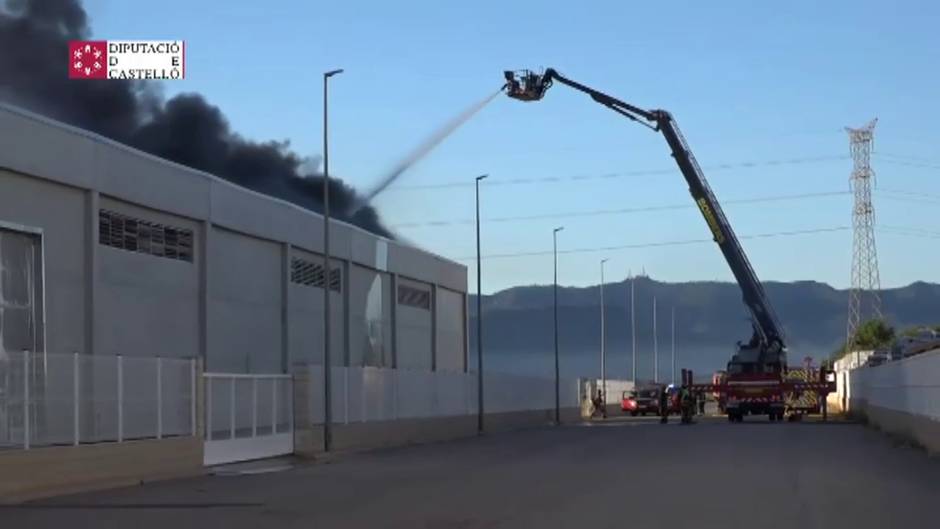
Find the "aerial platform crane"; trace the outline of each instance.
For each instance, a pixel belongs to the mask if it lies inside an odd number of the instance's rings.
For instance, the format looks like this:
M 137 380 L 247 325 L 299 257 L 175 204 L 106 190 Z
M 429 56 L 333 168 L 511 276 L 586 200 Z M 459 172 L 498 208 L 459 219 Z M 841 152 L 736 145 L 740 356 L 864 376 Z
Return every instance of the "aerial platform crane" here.
M 506 82 L 505 89 L 509 97 L 524 101 L 540 101 L 555 81 L 589 95 L 595 101 L 625 117 L 663 135 L 686 182 L 693 198 L 732 272 L 741 290 L 744 303 L 750 313 L 753 332 L 748 342 L 737 342 L 737 349 L 728 364 L 726 380 L 721 384 L 695 385 L 697 391 L 722 392 L 728 395 L 725 404 L 730 420 L 739 420 L 746 413 L 767 414 L 773 420 L 783 418 L 785 391 L 826 391 L 832 386 L 820 377 L 819 381 L 807 381 L 803 386 L 786 383 L 787 351 L 781 326 L 768 298 L 741 245 L 672 115 L 664 110 L 645 110 L 572 80 L 549 68 L 540 74 L 529 70 L 503 72 Z

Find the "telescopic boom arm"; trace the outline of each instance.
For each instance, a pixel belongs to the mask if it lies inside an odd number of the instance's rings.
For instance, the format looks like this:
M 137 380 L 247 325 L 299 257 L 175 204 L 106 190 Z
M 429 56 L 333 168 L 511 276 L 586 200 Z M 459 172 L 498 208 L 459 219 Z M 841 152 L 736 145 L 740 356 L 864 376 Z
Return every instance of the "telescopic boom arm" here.
M 567 78 L 550 68 L 541 75 L 529 71 L 515 72 L 509 71 L 505 72 L 507 94 L 511 97 L 525 101 L 536 101 L 541 99 L 549 87 L 556 81 L 587 94 L 595 101 L 634 121 L 663 134 L 671 150 L 673 156 L 689 187 L 690 192 L 742 290 L 743 300 L 751 314 L 754 333 L 748 345 L 739 343 L 740 352 L 753 351 L 757 353 L 756 362 L 760 364 L 775 364 L 778 369 L 786 365 L 784 338 L 781 327 L 765 292 L 723 211 L 671 114 L 664 110 L 644 110 Z

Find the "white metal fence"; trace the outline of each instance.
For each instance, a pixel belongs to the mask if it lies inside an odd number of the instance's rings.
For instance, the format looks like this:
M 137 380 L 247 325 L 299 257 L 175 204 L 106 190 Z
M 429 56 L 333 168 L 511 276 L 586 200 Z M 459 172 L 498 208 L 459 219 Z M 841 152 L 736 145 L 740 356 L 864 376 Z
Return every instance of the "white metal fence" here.
M 331 373 L 331 397 L 332 419 L 334 423 L 351 423 L 471 415 L 477 413 L 477 377 L 475 373 L 376 368 L 372 367 L 333 367 Z M 484 411 L 490 413 L 553 409 L 555 404 L 554 380 L 495 372 L 486 374 L 484 380 Z M 323 366 L 307 366 L 312 390 L 310 394 L 310 419 L 315 425 L 324 423 Z M 565 407 L 578 407 L 578 383 L 576 379 L 562 379 L 560 383 L 560 406 Z
M 25 352 L 16 353 L 0 352 L 0 448 L 25 448 L 61 445 L 194 435 L 196 431 L 196 361 L 192 359 L 37 353 Z
M 204 373 L 205 389 L 205 430 L 204 463 L 209 465 L 274 456 L 291 453 L 293 449 L 293 386 L 291 375 L 272 374 Z

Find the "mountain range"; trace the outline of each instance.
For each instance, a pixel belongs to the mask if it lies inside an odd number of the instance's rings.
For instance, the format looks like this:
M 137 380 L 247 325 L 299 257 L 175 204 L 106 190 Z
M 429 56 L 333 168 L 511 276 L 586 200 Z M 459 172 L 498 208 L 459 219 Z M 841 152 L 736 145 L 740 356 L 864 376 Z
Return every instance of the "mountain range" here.
M 682 366 L 693 365 L 700 370 L 718 369 L 728 360 L 737 340 L 745 341 L 751 337 L 750 319 L 736 283 L 710 281 L 667 283 L 643 276 L 633 279 L 637 351 L 647 369 L 654 347 L 658 350 L 658 361 L 668 363 L 672 345 L 672 312 L 675 311 L 676 344 L 683 358 Z M 815 281 L 788 282 L 765 282 L 764 287 L 784 329 L 792 365 L 806 356 L 824 359 L 845 341 L 849 293 Z M 513 357 L 548 354 L 554 350 L 553 331 L 553 297 L 551 284 L 515 287 L 482 297 L 485 350 L 499 357 L 497 364 L 512 363 Z M 600 348 L 600 303 L 599 286 L 559 288 L 559 348 L 568 355 L 587 356 L 593 362 L 594 355 Z M 899 330 L 914 326 L 940 324 L 940 284 L 919 281 L 900 288 L 885 289 L 880 292 L 881 310 L 888 322 Z M 630 302 L 630 279 L 604 285 L 606 313 L 606 349 L 623 366 L 622 357 L 632 354 Z M 476 297 L 471 295 L 469 301 L 472 357 L 476 347 Z M 657 304 L 656 345 L 653 339 L 653 297 Z

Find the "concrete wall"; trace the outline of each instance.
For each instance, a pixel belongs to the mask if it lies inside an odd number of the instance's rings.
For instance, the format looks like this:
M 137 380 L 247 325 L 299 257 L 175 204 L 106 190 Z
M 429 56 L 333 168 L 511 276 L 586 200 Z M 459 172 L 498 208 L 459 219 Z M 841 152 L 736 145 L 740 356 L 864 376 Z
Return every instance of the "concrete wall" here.
M 845 392 L 848 404 L 848 412 L 887 432 L 910 438 L 934 453 L 940 453 L 940 349 L 874 367 L 862 367 L 847 372 Z M 842 374 L 837 372 L 837 378 L 842 381 Z
M 314 363 L 322 364 L 323 359 L 324 299 L 324 289 L 296 283 L 292 281 L 288 284 L 288 300 L 289 305 L 288 318 L 290 365 Z M 345 291 L 349 289 L 349 274 L 345 269 L 343 261 L 331 259 L 331 269 L 342 269 L 343 281 L 343 292 L 331 291 L 331 322 L 331 364 L 336 365 L 345 365 L 344 321 L 345 315 Z M 323 264 L 323 255 L 291 247 L 291 256 L 312 263 Z
M 0 221 L 40 228 L 43 232 L 45 259 L 45 277 L 46 305 L 47 349 L 62 352 L 86 352 L 87 341 L 85 314 L 87 267 L 84 250 L 88 245 L 85 226 L 86 194 L 79 189 L 26 177 L 7 170 L 0 163 Z
M 0 452 L 0 493 L 0 504 L 22 501 L 36 498 L 103 488 L 132 485 L 142 482 L 203 474 L 202 438 L 185 437 L 171 439 L 42 448 L 28 451 L 18 450 Z M 13 475 L 17 479 L 5 479 Z
M 466 305 L 463 294 L 442 287 L 436 288 L 435 305 L 437 326 L 436 331 L 436 370 L 462 371 L 466 369 L 467 358 L 465 344 L 467 340 L 465 333 Z
M 281 246 L 272 242 L 217 228 L 213 233 L 210 245 L 209 327 L 213 331 L 207 358 L 207 371 L 275 373 L 281 372 L 282 331 L 281 322 L 283 262 Z
M 400 277 L 398 283 L 398 289 L 409 288 L 418 291 L 427 292 L 431 300 L 430 309 L 421 308 L 404 304 L 400 302 L 398 293 L 395 294 L 396 298 L 397 340 L 396 348 L 397 356 L 397 366 L 402 368 L 431 370 L 434 361 L 432 349 L 433 345 L 432 321 L 433 298 L 430 284 Z
M 199 355 L 199 270 L 196 263 L 173 259 L 162 258 L 101 245 L 97 249 L 98 269 L 95 310 L 96 354 L 117 354 L 135 356 L 194 357 Z M 100 200 L 100 208 L 168 225 L 198 231 L 199 225 L 191 220 L 177 216 L 153 211 L 102 196 Z

